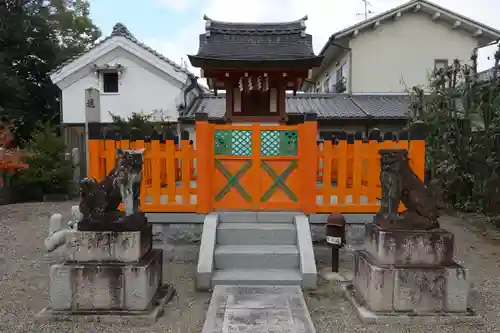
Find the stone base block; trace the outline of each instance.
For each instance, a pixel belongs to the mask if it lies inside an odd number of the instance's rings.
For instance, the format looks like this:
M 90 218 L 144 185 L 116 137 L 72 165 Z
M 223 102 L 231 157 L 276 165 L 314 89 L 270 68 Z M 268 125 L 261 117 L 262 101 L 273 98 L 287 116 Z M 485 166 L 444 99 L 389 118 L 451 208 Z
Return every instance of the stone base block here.
M 448 265 L 453 264 L 454 240 L 453 234 L 441 229 L 425 231 L 401 230 L 383 230 L 373 223 L 367 225 L 365 231 L 365 249 L 379 264 L 396 265 Z
M 353 285 L 349 283 L 342 283 L 341 286 L 343 292 L 346 298 L 352 303 L 358 317 L 363 324 L 380 324 L 384 325 L 389 324 L 418 325 L 447 324 L 466 322 L 477 321 L 481 319 L 481 317 L 471 309 L 468 308 L 465 312 L 461 313 L 451 312 L 429 313 L 418 313 L 418 314 L 399 312 L 376 312 L 369 309 L 358 301 L 359 298 Z
M 80 310 L 73 311 L 71 310 L 55 310 L 49 307 L 42 310 L 35 317 L 35 321 L 39 322 L 54 321 L 89 322 L 96 322 L 108 324 L 122 324 L 142 326 L 154 324 L 163 313 L 164 307 L 171 299 L 175 292 L 171 285 L 163 285 L 158 289 L 149 306 L 144 310 L 86 310 L 88 311 Z
M 107 231 L 76 231 L 70 234 L 65 253 L 66 260 L 80 262 L 107 261 L 130 262 L 134 262 L 139 260 L 147 254 L 152 248 L 152 224 L 147 224 L 139 231 L 127 231 L 123 232 Z
M 162 250 L 152 250 L 138 262 L 130 264 L 118 263 L 66 263 L 52 265 L 50 269 L 50 309 L 57 310 L 83 311 L 90 310 L 133 310 L 140 311 L 148 309 L 152 299 L 162 282 Z
M 354 277 L 353 282 L 358 300 L 362 305 L 375 312 L 387 312 L 426 313 L 448 312 L 467 313 L 469 287 L 468 270 L 457 264 L 447 266 L 430 268 L 424 266 L 420 267 L 412 266 L 385 265 L 376 264 L 373 258 L 366 251 L 356 251 L 354 257 Z

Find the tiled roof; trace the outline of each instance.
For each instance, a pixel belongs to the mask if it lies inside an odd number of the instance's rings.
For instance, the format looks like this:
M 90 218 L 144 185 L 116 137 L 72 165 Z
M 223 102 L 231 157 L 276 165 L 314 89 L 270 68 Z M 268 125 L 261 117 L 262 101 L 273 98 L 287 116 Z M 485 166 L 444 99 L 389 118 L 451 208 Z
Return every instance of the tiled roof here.
M 412 111 L 410 107 L 411 101 L 409 95 L 353 95 L 349 98 L 366 113 L 370 116 L 380 119 L 383 118 L 391 119 L 404 118 L 406 119 L 411 117 Z
M 206 33 L 200 35 L 199 49 L 198 53 L 195 57 L 208 59 L 249 60 L 290 60 L 316 58 L 312 45 L 312 36 L 305 33 L 305 21 L 307 17 L 292 22 L 272 23 L 232 23 L 215 21 L 205 16 L 206 24 Z
M 296 114 L 303 114 L 307 112 L 316 112 L 319 118 L 365 118 L 367 117 L 366 113 L 354 104 L 351 100 L 348 95 L 332 94 L 303 93 L 305 94 L 287 95 L 285 106 L 286 113 L 291 115 Z
M 424 0 L 411 0 L 403 4 L 387 11 L 374 16 L 370 18 L 332 34 L 320 52 L 320 55 L 323 55 L 334 40 L 350 36 L 352 37 L 354 31 L 371 30 L 375 22 L 382 24 L 386 22 L 392 22 L 395 14 L 402 12 L 410 12 L 417 11 L 430 13 L 429 17 L 438 12 L 443 16 L 448 18 L 448 24 L 450 29 L 457 20 L 462 23 L 461 27 L 473 31 L 481 30 L 480 38 L 484 40 L 484 43 L 488 43 L 499 38 L 500 36 L 500 31 L 491 27 L 438 5 L 430 1 Z
M 287 95 L 286 102 L 286 113 L 289 115 L 303 114 L 307 112 L 316 112 L 319 119 L 368 119 L 372 118 L 381 119 L 410 119 L 412 114 L 410 106 L 410 98 L 405 95 L 363 95 L 329 94 L 304 93 L 295 95 Z M 221 119 L 225 116 L 226 102 L 224 93 L 217 96 L 209 95 L 202 96 L 200 103 L 195 103 L 195 107 L 188 112 L 187 118 L 193 118 L 196 113 L 204 111 L 208 113 L 210 119 Z
M 135 38 L 129 31 L 126 26 L 121 23 L 117 23 L 113 28 L 112 33 L 107 37 L 100 41 L 95 43 L 91 48 L 72 57 L 62 63 L 52 71 L 48 73 L 50 75 L 60 70 L 64 67 L 87 53 L 114 37 L 118 36 L 126 38 L 144 49 L 157 57 L 171 65 L 175 71 L 183 73 L 187 75 L 193 75 L 193 74 L 179 65 L 164 56 L 146 45 Z

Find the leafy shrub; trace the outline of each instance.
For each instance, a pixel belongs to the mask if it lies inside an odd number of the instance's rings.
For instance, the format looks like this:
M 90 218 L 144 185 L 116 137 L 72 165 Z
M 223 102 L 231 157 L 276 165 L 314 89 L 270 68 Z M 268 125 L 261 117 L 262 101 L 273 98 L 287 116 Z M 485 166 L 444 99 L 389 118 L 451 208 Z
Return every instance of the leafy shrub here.
M 37 129 L 33 135 L 33 138 L 26 147 L 26 151 L 30 154 L 26 161 L 30 168 L 21 170 L 15 173 L 11 180 L 14 201 L 20 202 L 24 201 L 41 200 L 44 194 L 67 194 L 71 192 L 73 172 L 74 169 L 71 160 L 66 160 L 64 155 L 66 147 L 62 138 L 57 135 L 56 129 L 52 125 L 47 123 Z
M 477 53 L 473 53 L 470 65 L 461 63 L 457 60 L 446 70 L 439 70 L 433 73 L 429 94 L 424 94 L 423 90 L 417 87 L 412 90 L 414 113 L 428 125 L 429 133 L 427 140 L 426 168 L 430 178 L 438 178 L 442 180 L 447 199 L 456 209 L 468 212 L 478 212 L 489 216 L 493 224 L 500 226 L 500 139 L 500 48 L 495 54 L 495 64 L 491 72 L 491 77 L 480 77 L 477 72 Z

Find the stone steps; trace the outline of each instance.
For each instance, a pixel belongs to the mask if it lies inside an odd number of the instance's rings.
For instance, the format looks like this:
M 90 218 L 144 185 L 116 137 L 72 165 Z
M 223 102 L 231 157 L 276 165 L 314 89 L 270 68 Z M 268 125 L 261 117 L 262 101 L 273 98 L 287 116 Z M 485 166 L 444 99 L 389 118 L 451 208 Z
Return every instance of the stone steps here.
M 199 289 L 208 289 L 220 285 L 294 285 L 306 288 L 315 288 L 317 275 L 308 219 L 306 216 L 287 212 L 282 214 L 276 213 L 237 213 L 230 213 L 212 214 L 205 219 L 197 272 L 197 285 Z
M 217 233 L 217 244 L 234 245 L 295 245 L 297 240 L 296 229 L 294 223 L 244 223 L 246 222 L 236 223 L 225 222 L 218 224 Z
M 284 216 L 273 215 L 273 222 L 248 222 L 254 217 L 240 214 L 226 215 L 224 217 L 226 222 L 219 223 L 217 227 L 216 242 L 214 253 L 214 274 L 212 278 L 212 286 L 221 285 L 236 285 L 240 284 L 255 285 L 302 285 L 302 278 L 300 272 L 300 255 L 297 245 L 297 232 L 292 217 L 287 223 Z M 229 222 L 229 218 L 233 218 L 236 222 Z
M 302 278 L 299 269 L 224 269 L 222 270 L 216 270 L 213 275 L 212 280 L 212 286 L 221 285 L 296 285 L 300 286 L 302 283 Z
M 215 248 L 214 259 L 216 269 L 228 269 L 232 268 L 237 269 L 299 269 L 299 252 L 296 245 L 219 245 Z

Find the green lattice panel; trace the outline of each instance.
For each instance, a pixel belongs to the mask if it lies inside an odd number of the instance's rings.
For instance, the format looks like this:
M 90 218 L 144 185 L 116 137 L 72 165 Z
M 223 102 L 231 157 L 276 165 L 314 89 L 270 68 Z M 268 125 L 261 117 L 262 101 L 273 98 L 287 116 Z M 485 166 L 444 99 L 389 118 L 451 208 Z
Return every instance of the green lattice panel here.
M 252 135 L 251 131 L 243 130 L 216 130 L 214 139 L 215 155 L 236 156 L 251 156 L 252 146 Z
M 260 152 L 262 156 L 296 156 L 298 149 L 298 134 L 296 130 L 291 130 L 287 131 L 281 130 L 264 130 L 266 131 L 261 131 L 260 138 L 261 139 Z

